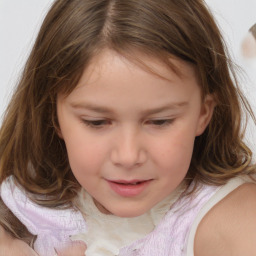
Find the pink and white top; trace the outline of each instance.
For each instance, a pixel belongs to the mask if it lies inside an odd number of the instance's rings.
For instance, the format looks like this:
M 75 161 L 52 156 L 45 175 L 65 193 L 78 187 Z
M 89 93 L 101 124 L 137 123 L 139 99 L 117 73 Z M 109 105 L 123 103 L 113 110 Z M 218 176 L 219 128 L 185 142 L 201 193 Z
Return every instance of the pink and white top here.
M 90 211 L 85 209 L 86 222 L 81 212 L 70 209 L 61 210 L 57 209 L 51 209 L 37 205 L 28 198 L 24 190 L 15 184 L 11 176 L 2 183 L 0 191 L 2 199 L 7 206 L 14 214 L 28 229 L 33 234 L 38 236 L 34 246 L 35 251 L 41 256 L 48 256 L 55 255 L 55 248 L 60 248 L 69 244 L 71 240 L 84 240 L 87 244 L 86 256 L 181 256 L 193 256 L 194 239 L 197 227 L 202 219 L 209 210 L 229 193 L 242 184 L 249 181 L 248 179 L 238 178 L 232 179 L 225 185 L 220 187 L 205 185 L 201 185 L 197 192 L 189 196 L 181 197 L 172 197 L 168 198 L 161 203 L 149 213 L 139 217 L 127 219 L 114 216 L 107 217 L 99 220 L 102 215 L 97 209 L 90 197 L 85 202 L 85 208 L 88 201 Z M 130 233 L 135 235 L 124 236 L 124 241 L 116 241 L 117 234 L 121 236 L 126 233 Z M 136 235 L 139 224 L 143 231 Z M 102 223 L 106 223 L 106 227 L 102 227 Z M 89 239 L 97 236 L 98 239 Z M 144 231 L 142 225 L 142 223 L 144 223 Z M 120 244 L 119 248 L 116 244 Z

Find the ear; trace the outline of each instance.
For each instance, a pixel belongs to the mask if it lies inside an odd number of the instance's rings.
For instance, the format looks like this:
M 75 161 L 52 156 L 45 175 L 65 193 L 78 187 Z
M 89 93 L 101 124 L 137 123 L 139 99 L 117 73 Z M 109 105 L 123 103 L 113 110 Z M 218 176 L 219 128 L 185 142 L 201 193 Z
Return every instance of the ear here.
M 201 107 L 201 111 L 200 115 L 196 132 L 196 136 L 200 136 L 203 133 L 210 122 L 213 114 L 214 109 L 216 105 L 215 98 L 214 100 L 214 95 L 210 94 L 208 94 L 204 99 L 204 100 Z

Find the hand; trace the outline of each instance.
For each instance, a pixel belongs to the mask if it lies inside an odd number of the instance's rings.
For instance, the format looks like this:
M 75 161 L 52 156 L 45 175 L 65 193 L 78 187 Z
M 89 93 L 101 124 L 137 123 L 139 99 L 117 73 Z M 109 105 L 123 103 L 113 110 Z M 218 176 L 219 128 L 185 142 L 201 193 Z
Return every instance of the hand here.
M 74 241 L 73 243 L 72 241 L 72 245 L 60 251 L 61 250 L 56 250 L 56 254 L 59 256 L 85 256 L 86 246 L 83 242 L 78 241 Z
M 5 255 L 12 256 L 38 256 L 38 255 L 29 245 L 22 241 L 14 238 L 6 232 L 2 226 L 0 226 L 0 256 L 7 256 Z

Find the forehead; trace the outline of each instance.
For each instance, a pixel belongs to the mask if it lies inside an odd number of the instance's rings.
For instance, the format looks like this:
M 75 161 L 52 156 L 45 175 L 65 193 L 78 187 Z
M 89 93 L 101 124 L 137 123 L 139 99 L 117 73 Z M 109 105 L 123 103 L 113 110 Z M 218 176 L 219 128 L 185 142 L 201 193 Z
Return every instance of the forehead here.
M 119 72 L 122 76 L 121 68 L 117 71 L 116 67 L 125 65 L 132 75 L 134 70 L 139 70 L 157 78 L 164 80 L 168 80 L 172 81 L 174 77 L 177 78 L 184 79 L 197 78 L 195 65 L 184 61 L 175 57 L 173 57 L 162 59 L 158 56 L 150 55 L 146 54 L 141 51 L 136 50 L 129 53 L 120 54 L 112 50 L 105 49 L 91 59 L 89 65 L 85 68 L 80 80 L 77 86 L 83 85 L 85 81 L 87 81 L 97 74 L 100 76 L 104 75 L 108 75 Z
M 134 58 L 128 58 L 113 51 L 109 50 L 105 50 L 93 58 L 88 66 L 85 68 L 80 80 L 75 88 L 68 97 L 72 101 L 82 101 L 86 100 L 95 101 L 116 101 L 116 99 L 122 97 L 123 99 L 138 100 L 149 103 L 158 100 L 167 98 L 169 100 L 175 101 L 175 97 L 188 97 L 194 90 L 198 91 L 199 89 L 196 77 L 194 66 L 178 59 L 170 59 L 171 63 L 175 70 L 159 59 L 137 52 Z

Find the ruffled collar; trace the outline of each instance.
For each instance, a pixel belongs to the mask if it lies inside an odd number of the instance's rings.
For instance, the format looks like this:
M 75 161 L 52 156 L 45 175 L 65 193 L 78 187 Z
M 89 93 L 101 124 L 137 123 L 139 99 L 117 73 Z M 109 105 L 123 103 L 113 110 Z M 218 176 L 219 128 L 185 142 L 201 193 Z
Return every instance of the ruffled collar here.
M 168 211 L 173 203 L 177 200 L 182 191 L 181 187 L 155 206 L 148 212 L 140 216 L 132 218 L 124 218 L 101 213 L 95 205 L 91 196 L 83 190 L 81 192 L 79 196 L 79 208 L 85 217 L 88 230 L 88 232 L 75 235 L 70 238 L 73 240 L 78 240 L 83 241 L 87 244 L 86 256 L 115 256 L 119 254 L 120 249 L 131 244 L 135 241 L 142 238 L 154 230 L 154 229 Z

